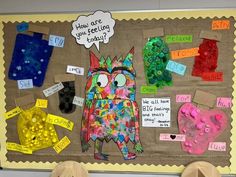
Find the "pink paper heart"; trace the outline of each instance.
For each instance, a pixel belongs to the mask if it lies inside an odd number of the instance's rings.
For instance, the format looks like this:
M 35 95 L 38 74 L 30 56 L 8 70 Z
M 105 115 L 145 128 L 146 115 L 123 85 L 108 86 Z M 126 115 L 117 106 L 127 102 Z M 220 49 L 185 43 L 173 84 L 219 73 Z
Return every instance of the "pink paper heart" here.
M 208 110 L 202 109 L 197 107 L 191 103 L 184 103 L 180 108 L 178 114 L 178 120 L 179 130 L 181 134 L 185 134 L 186 138 L 186 142 L 182 142 L 182 149 L 187 152 L 191 154 L 195 154 L 199 155 L 204 153 L 208 148 L 209 142 L 214 142 L 214 141 L 218 135 L 219 135 L 224 131 L 227 126 L 227 119 L 228 119 L 226 115 L 223 111 L 214 109 L 212 110 Z

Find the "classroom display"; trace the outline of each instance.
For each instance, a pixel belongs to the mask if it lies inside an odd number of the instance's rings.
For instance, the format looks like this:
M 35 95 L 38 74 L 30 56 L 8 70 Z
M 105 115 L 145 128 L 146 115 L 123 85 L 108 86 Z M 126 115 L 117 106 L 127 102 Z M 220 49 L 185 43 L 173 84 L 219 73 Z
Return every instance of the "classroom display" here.
M 170 13 L 169 18 L 167 13 L 144 13 L 142 18 L 139 14 L 127 13 L 126 18 L 121 14 L 102 11 L 86 14 L 62 16 L 50 15 L 46 21 L 43 15 L 36 18 L 22 15 L 13 20 L 11 14 L 5 18 L 1 16 L 1 28 L 2 64 L 3 79 L 1 84 L 3 105 L 1 105 L 2 117 L 0 122 L 2 143 L 0 155 L 2 167 L 11 168 L 28 168 L 51 169 L 59 162 L 71 160 L 82 163 L 90 170 L 153 172 L 181 172 L 183 167 L 194 161 L 207 161 L 218 167 L 221 173 L 233 173 L 236 163 L 232 137 L 236 136 L 234 108 L 234 94 L 235 18 L 236 12 L 217 11 L 215 16 L 201 15 L 201 10 L 195 14 L 186 12 Z M 179 18 L 185 16 L 190 18 Z

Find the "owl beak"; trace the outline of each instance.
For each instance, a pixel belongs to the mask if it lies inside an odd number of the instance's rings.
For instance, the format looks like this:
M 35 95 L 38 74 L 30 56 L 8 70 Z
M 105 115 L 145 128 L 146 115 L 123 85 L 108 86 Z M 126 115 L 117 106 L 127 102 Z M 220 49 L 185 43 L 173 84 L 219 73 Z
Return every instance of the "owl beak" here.
M 110 94 L 106 97 L 109 99 L 114 99 L 115 97 L 115 95 L 111 94 Z

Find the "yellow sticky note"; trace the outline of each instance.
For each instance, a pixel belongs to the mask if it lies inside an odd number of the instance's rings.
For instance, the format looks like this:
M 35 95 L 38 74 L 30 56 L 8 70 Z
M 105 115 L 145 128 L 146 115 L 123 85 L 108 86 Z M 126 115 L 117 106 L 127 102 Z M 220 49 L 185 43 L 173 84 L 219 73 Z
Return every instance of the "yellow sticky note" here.
M 6 142 L 6 146 L 7 150 L 15 151 L 20 152 L 26 154 L 32 154 L 32 150 L 22 145 L 10 142 Z
M 74 124 L 73 122 L 62 117 L 50 114 L 48 114 L 47 117 L 46 122 L 56 125 L 63 127 L 72 131 Z
M 48 100 L 42 99 L 37 99 L 36 102 L 35 106 L 41 108 L 47 108 L 48 104 Z
M 19 107 L 17 107 L 5 113 L 5 119 L 9 119 L 17 115 L 22 112 L 21 108 Z
M 58 143 L 53 146 L 54 149 L 58 154 L 64 149 L 71 143 L 68 137 L 66 136 L 62 138 Z

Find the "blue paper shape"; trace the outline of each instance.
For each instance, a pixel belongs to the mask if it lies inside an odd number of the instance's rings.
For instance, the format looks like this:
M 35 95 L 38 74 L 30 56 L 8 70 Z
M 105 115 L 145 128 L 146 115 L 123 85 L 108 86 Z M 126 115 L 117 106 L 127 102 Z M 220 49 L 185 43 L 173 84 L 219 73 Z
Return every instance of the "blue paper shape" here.
M 36 33 L 32 36 L 24 34 L 17 34 L 16 39 L 15 45 L 11 62 L 8 74 L 9 79 L 15 80 L 32 79 L 33 81 L 33 85 L 39 87 L 42 85 L 44 80 L 47 68 L 53 49 L 53 47 L 48 45 L 48 41 L 46 40 L 40 39 L 42 38 L 42 34 Z
M 182 64 L 175 62 L 171 60 L 169 60 L 166 67 L 166 70 L 170 71 L 183 76 L 184 75 L 186 70 L 186 66 Z
M 29 24 L 25 22 L 21 23 L 16 26 L 18 32 L 24 32 L 28 30 L 29 26 Z

